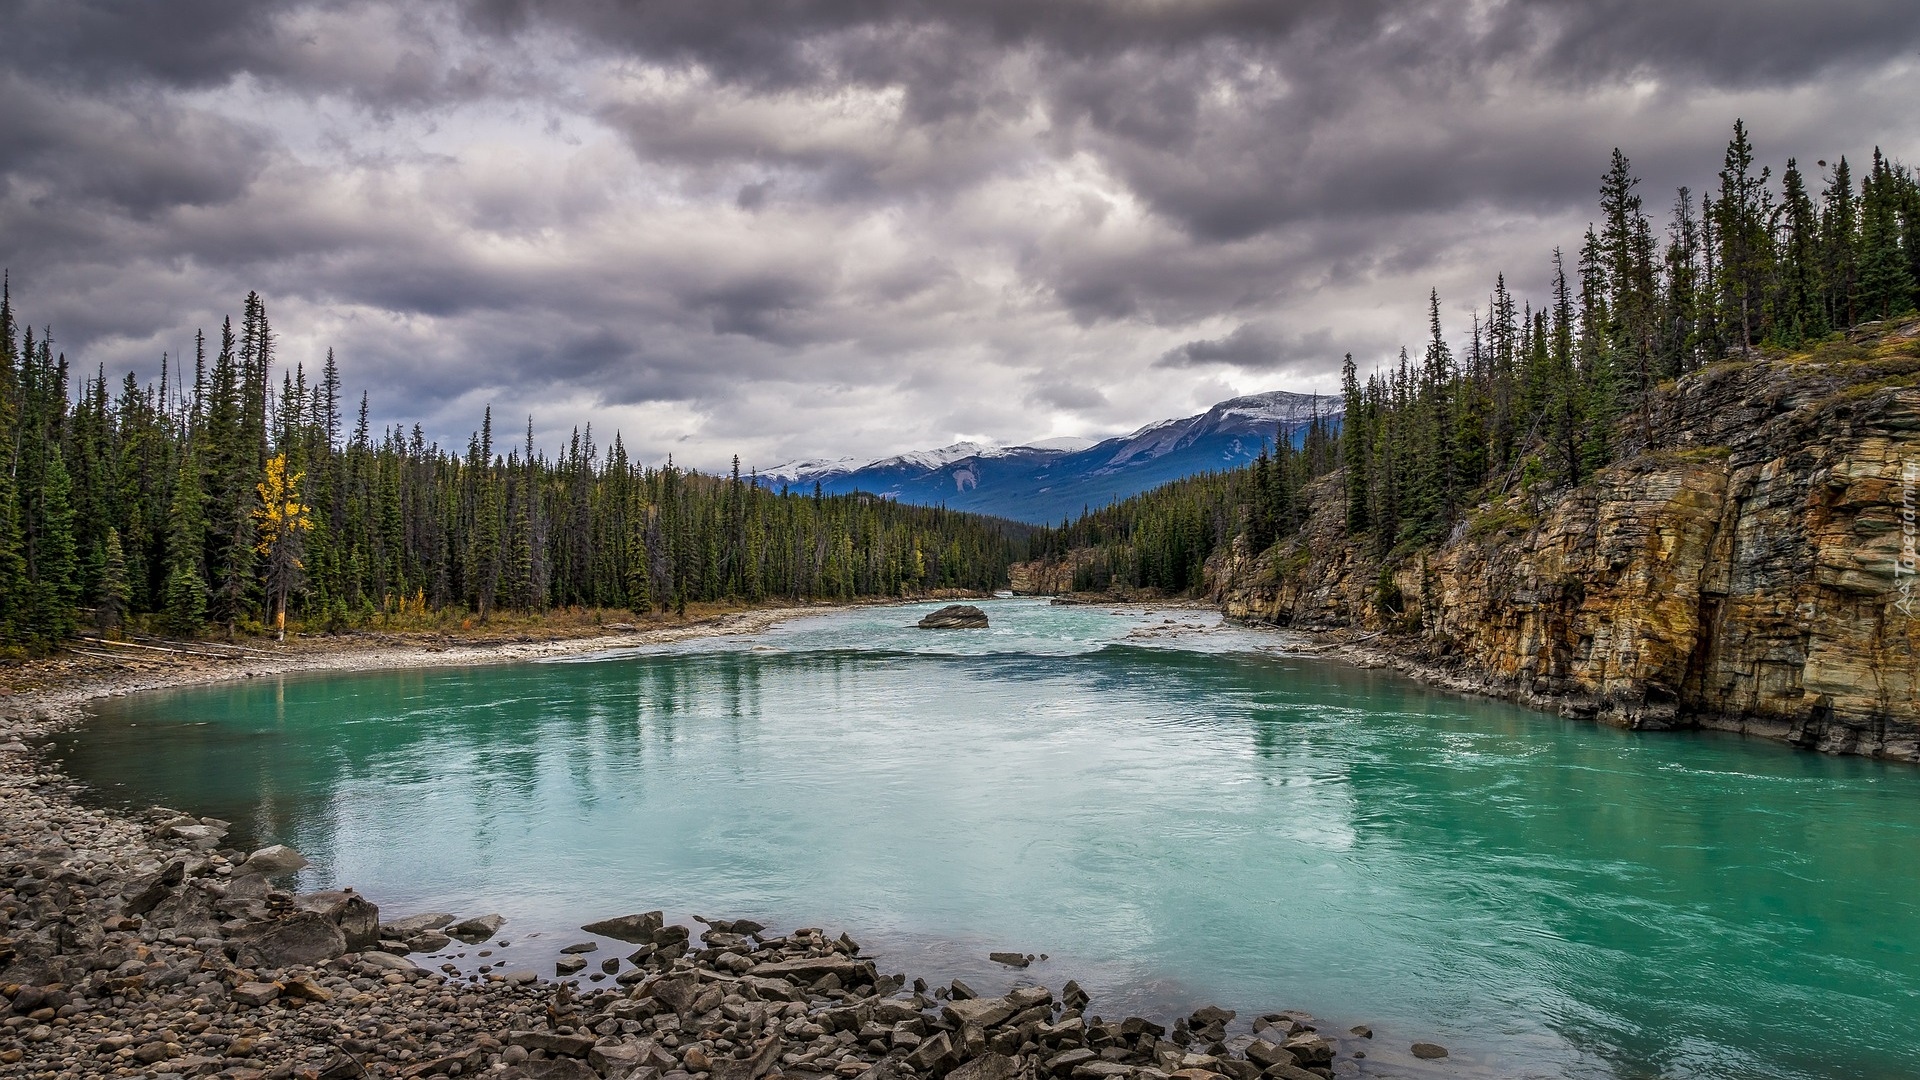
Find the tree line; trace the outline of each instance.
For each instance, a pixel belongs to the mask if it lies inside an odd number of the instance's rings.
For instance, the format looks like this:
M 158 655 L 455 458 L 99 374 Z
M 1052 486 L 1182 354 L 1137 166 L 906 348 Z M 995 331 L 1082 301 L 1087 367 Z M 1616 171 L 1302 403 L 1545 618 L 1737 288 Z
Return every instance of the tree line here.
M 1023 529 L 1009 522 L 861 496 L 765 490 L 734 468 L 724 477 L 632 461 L 619 435 L 601 448 L 588 427 L 553 457 L 535 447 L 531 420 L 519 446 L 497 436 L 490 407 L 463 451 L 428 441 L 420 425 L 373 430 L 364 393 L 349 431 L 333 352 L 313 379 L 303 364 L 277 365 L 276 338 L 260 296 L 249 294 L 237 329 L 229 318 L 213 342 L 198 334 L 190 371 L 164 357 L 158 384 L 143 385 L 132 372 L 111 385 L 103 369 L 72 387 L 67 359 L 50 336 L 18 321 L 9 284 L 0 286 L 0 643 L 45 648 L 86 629 L 133 625 L 174 635 L 256 632 L 290 617 L 313 629 L 350 629 L 382 616 L 543 611 L 563 607 L 684 611 L 689 603 L 902 596 L 945 589 L 987 591 L 1003 585 Z
M 1651 403 L 1659 386 L 1728 356 L 1805 346 L 1856 326 L 1920 309 L 1920 180 L 1876 149 L 1859 182 L 1846 158 L 1827 164 L 1816 193 L 1797 161 L 1788 158 L 1775 187 L 1772 169 L 1758 166 L 1747 127 L 1736 121 L 1714 187 L 1697 199 L 1688 187 L 1677 190 L 1663 232 L 1656 236 L 1629 159 L 1616 148 L 1599 185 L 1598 219 L 1587 229 L 1571 266 L 1559 248 L 1552 253 L 1550 293 L 1537 304 L 1515 296 L 1500 273 L 1458 352 L 1447 338 L 1437 291 L 1428 297 L 1429 337 L 1417 358 L 1407 352 L 1361 381 L 1351 353 L 1343 361 L 1341 417 L 1295 453 L 1285 432 L 1277 433 L 1276 454 L 1235 472 L 1182 481 L 1034 534 L 1029 552 L 1042 560 L 1087 548 L 1076 564 L 1077 583 L 1186 590 L 1200 585 L 1199 568 L 1214 550 L 1240 537 L 1261 552 L 1305 521 L 1298 495 L 1305 483 L 1339 468 L 1348 531 L 1382 556 L 1439 540 L 1478 500 L 1513 488 L 1576 484 L 1622 455 L 1662 437 Z

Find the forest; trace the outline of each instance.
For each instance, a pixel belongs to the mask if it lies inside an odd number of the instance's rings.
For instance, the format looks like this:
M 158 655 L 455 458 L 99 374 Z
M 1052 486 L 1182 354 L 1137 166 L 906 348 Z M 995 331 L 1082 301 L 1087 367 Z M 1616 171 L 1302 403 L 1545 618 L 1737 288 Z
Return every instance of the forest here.
M 1402 349 L 1396 362 L 1361 379 L 1350 353 L 1343 364 L 1343 412 L 1338 425 L 1315 422 L 1303 433 L 1278 433 L 1270 454 L 1237 471 L 1186 479 L 1032 535 L 1032 558 L 1073 559 L 1075 588 L 1101 590 L 1115 585 L 1178 592 L 1197 588 L 1206 556 L 1239 537 L 1259 552 L 1296 531 L 1307 515 L 1301 492 L 1312 481 L 1339 470 L 1349 532 L 1386 556 L 1441 539 L 1469 508 L 1493 493 L 1574 484 L 1660 435 L 1650 402 L 1657 388 L 1708 364 L 1766 349 L 1797 349 L 1920 307 L 1920 185 L 1913 171 L 1876 151 L 1858 183 L 1847 159 L 1822 163 L 1818 192 L 1793 158 L 1778 174 L 1757 165 L 1748 130 L 1736 121 L 1715 185 L 1699 197 L 1683 186 L 1673 198 L 1663 233 L 1657 237 L 1629 159 L 1616 148 L 1599 184 L 1598 214 L 1571 259 L 1559 248 L 1550 253 L 1551 291 L 1537 303 L 1516 297 L 1500 273 L 1457 353 L 1445 334 L 1437 291 L 1428 297 L 1430 335 L 1417 359 Z
M 103 369 L 71 386 L 68 359 L 15 313 L 10 287 L 0 287 L 0 642 L 17 651 L 43 649 L 75 634 L 132 628 L 175 636 L 257 634 L 287 622 L 311 632 L 400 623 L 450 611 L 483 622 L 495 613 L 580 608 L 684 612 L 687 604 L 922 595 L 939 590 L 988 591 L 1002 584 L 1026 527 L 940 509 L 900 505 L 876 497 L 764 490 L 734 469 L 724 477 L 634 463 L 617 434 L 605 449 L 579 430 L 553 457 L 535 449 L 531 419 L 519 446 L 496 434 L 490 407 L 463 451 L 429 443 L 419 425 L 372 431 L 364 393 L 351 431 L 345 430 L 340 376 L 331 351 L 313 378 L 303 364 L 276 365 L 276 339 L 261 297 L 248 295 L 237 331 L 229 318 L 212 343 L 200 334 L 192 362 L 144 386 L 130 373 L 113 386 Z
M 1912 170 L 1876 152 L 1858 182 L 1847 160 L 1819 164 L 1818 191 L 1792 158 L 1774 179 L 1737 122 L 1714 187 L 1700 196 L 1680 188 L 1657 237 L 1629 160 L 1616 149 L 1600 181 L 1598 213 L 1573 255 L 1552 251 L 1549 295 L 1525 301 L 1497 275 L 1457 354 L 1443 327 L 1438 293 L 1428 296 L 1430 335 L 1422 350 L 1361 378 L 1350 354 L 1343 368 L 1344 411 L 1284 434 L 1250 467 L 1190 478 L 1041 530 L 867 496 L 765 490 L 751 478 L 635 464 L 618 435 L 603 449 L 588 428 L 553 455 L 496 433 L 490 408 L 463 450 L 430 443 L 419 425 L 371 430 L 366 394 L 348 431 L 337 363 L 280 365 L 264 301 L 249 294 L 237 328 L 230 319 L 151 385 L 99 371 L 73 385 L 66 356 L 17 316 L 9 286 L 0 293 L 0 644 L 40 650 L 76 633 L 130 627 L 177 636 L 256 633 L 285 624 L 320 632 L 451 611 L 483 622 L 495 613 L 577 608 L 684 612 L 686 604 L 899 596 L 1000 587 L 1013 560 L 1075 557 L 1075 587 L 1198 588 L 1207 556 L 1238 537 L 1260 551 L 1295 532 L 1307 516 L 1306 486 L 1339 470 L 1349 529 L 1384 554 L 1437 540 L 1489 490 L 1575 484 L 1652 437 L 1649 398 L 1660 385 L 1731 355 L 1799 346 L 1920 306 L 1920 187 Z

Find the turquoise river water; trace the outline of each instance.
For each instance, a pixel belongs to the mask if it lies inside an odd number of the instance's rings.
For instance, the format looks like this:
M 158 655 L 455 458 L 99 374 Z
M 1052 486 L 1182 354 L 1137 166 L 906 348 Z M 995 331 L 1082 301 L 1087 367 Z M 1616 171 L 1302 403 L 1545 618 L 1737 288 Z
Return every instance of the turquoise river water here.
M 753 637 L 704 640 L 567 661 L 266 679 L 112 700 L 55 751 L 103 802 L 166 805 L 229 819 L 246 842 L 286 841 L 315 860 L 302 885 L 354 884 L 395 916 L 425 909 L 507 915 L 505 958 L 543 963 L 589 919 L 652 908 L 848 930 L 890 970 L 995 983 L 990 948 L 1050 954 L 1023 977 L 1087 985 L 1099 1014 L 1182 1013 L 1209 1000 L 1252 1013 L 1298 1007 L 1335 1026 L 1374 1025 L 1362 1075 L 1920 1077 L 1920 771 L 1718 734 L 1633 734 L 1427 690 L 1398 677 L 1286 652 L 1284 636 L 1223 626 L 1209 612 L 1109 610 L 1011 599 L 989 603 L 990 631 L 911 630 L 923 607 L 864 609 L 805 618 Z M 1422 1067 L 1404 1053 L 1413 1039 L 1445 1043 L 1454 1057 Z

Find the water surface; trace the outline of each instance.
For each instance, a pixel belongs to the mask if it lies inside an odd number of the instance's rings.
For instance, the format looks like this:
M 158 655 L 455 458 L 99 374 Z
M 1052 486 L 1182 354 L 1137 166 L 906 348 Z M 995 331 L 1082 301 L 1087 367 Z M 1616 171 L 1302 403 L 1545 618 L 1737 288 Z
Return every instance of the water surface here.
M 1030 975 L 1055 986 L 1075 976 L 1095 994 L 1095 1012 L 1184 1011 L 1210 1000 L 1251 1013 L 1285 1006 L 1376 1027 L 1367 1074 L 1409 1075 L 1408 1042 L 1431 1038 L 1456 1053 L 1431 1075 L 1826 1077 L 1920 1076 L 1920 775 L 1910 768 L 1814 755 L 1725 734 L 1632 734 L 1426 690 L 1396 676 L 1274 651 L 1276 636 L 1222 627 L 1206 613 L 1061 607 L 1025 600 L 990 603 L 991 631 L 910 630 L 924 608 L 869 609 L 804 619 L 754 637 L 699 641 L 574 661 L 271 679 L 117 699 L 60 742 L 67 768 L 108 800 L 169 805 L 233 820 L 249 842 L 286 841 L 314 859 L 303 885 L 353 884 L 391 912 L 504 912 L 513 956 L 567 943 L 588 918 L 653 908 L 849 930 L 892 971 L 989 979 L 989 948 L 1050 954 Z

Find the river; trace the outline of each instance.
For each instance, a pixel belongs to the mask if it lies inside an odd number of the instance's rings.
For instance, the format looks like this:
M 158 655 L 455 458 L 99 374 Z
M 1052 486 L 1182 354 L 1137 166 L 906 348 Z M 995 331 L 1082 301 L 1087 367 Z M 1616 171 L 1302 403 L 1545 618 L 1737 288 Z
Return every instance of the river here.
M 1298 1007 L 1337 1025 L 1372 1024 L 1368 1074 L 1408 1075 L 1410 1040 L 1441 1041 L 1454 1051 L 1431 1075 L 1807 1077 L 1920 1076 L 1920 770 L 1714 733 L 1632 733 L 1428 690 L 1394 675 L 1287 652 L 1287 636 L 1225 626 L 1209 612 L 996 601 L 988 631 L 913 630 L 925 607 L 867 608 L 796 620 L 765 633 L 547 662 L 264 679 L 114 699 L 58 741 L 57 757 L 105 803 L 171 806 L 229 819 L 248 843 L 287 842 L 313 859 L 302 886 L 355 885 L 393 916 L 423 910 L 507 915 L 505 956 L 545 962 L 590 919 L 653 908 L 850 931 L 887 969 L 994 985 L 1013 976 L 984 958 L 998 948 L 1048 955 L 1023 975 L 1055 986 L 1077 977 L 1103 1015 L 1181 1013 L 1208 1001 L 1252 1013 Z

